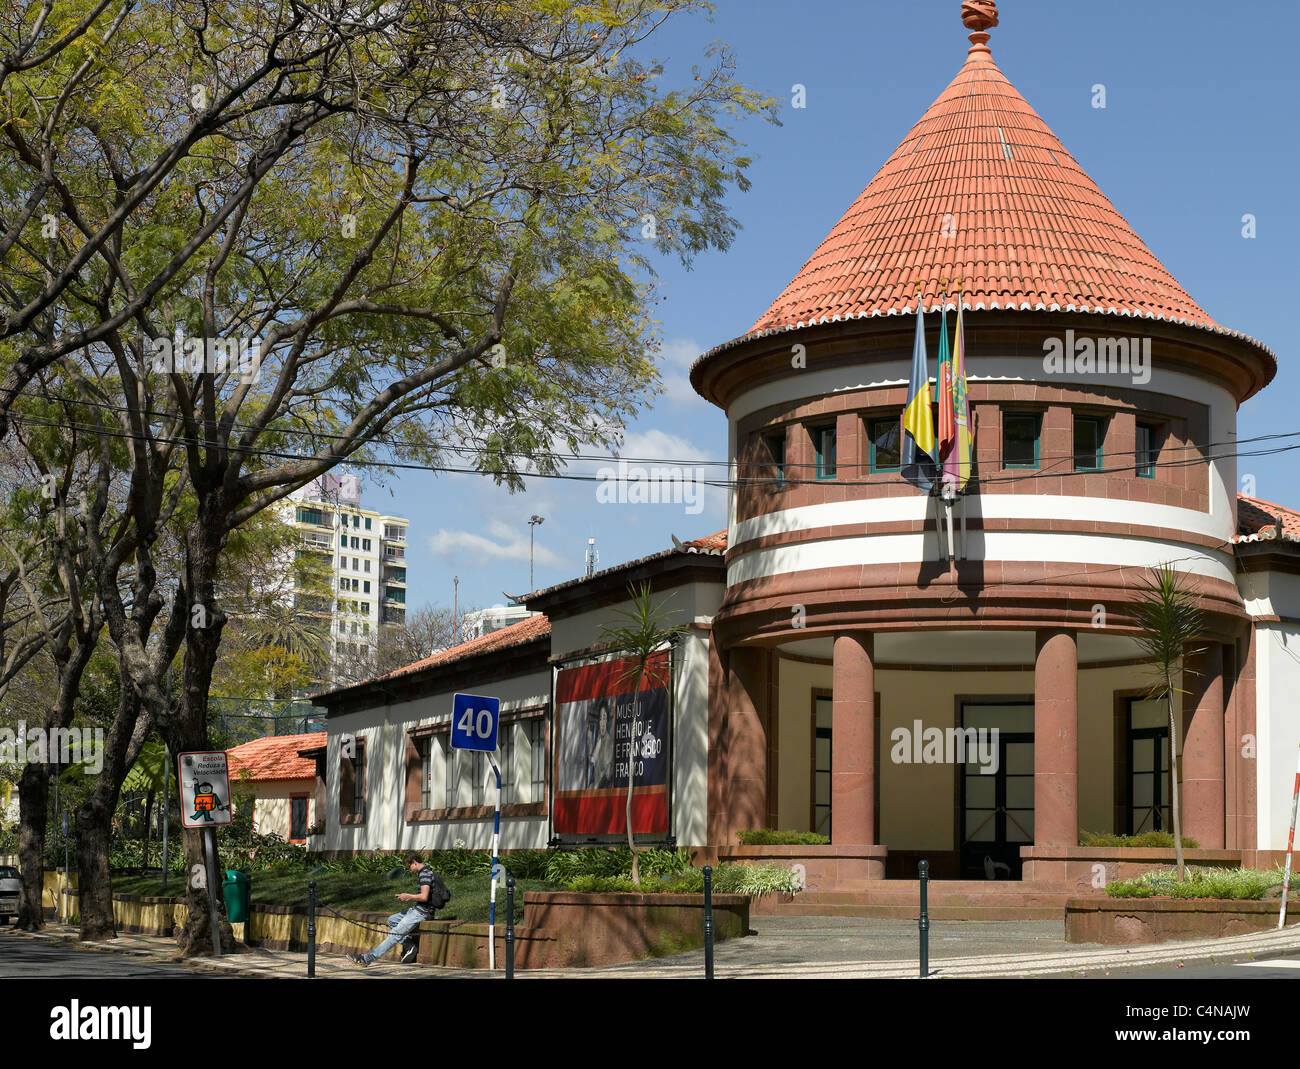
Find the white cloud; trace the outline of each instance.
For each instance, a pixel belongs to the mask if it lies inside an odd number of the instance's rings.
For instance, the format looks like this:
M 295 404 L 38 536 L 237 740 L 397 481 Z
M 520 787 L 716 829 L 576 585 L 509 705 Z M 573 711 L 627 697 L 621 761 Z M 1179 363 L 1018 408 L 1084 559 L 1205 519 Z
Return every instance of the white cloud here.
M 441 528 L 425 540 L 431 554 L 438 557 L 467 557 L 479 562 L 486 560 L 499 560 L 529 562 L 530 542 L 526 520 L 522 525 L 524 530 L 519 532 L 518 525 L 501 520 L 491 520 L 485 526 L 486 533 Z M 565 562 L 540 541 L 541 534 L 538 530 L 534 544 L 533 557 L 535 565 L 545 567 L 561 567 Z

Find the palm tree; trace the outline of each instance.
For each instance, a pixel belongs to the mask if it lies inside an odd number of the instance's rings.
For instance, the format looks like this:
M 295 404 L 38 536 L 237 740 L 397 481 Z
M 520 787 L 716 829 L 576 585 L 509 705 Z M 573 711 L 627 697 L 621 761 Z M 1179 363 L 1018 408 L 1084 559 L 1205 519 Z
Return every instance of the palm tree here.
M 1175 695 L 1185 693 L 1175 685 L 1174 679 L 1182 665 L 1187 645 L 1199 635 L 1204 625 L 1204 614 L 1196 605 L 1196 592 L 1179 585 L 1177 574 L 1169 563 L 1152 569 L 1152 578 L 1145 581 L 1145 589 L 1138 597 L 1135 610 L 1142 631 L 1137 640 L 1156 670 L 1156 678 L 1149 691 L 1150 699 L 1166 701 L 1169 725 L 1170 759 L 1170 796 L 1178 879 L 1181 884 L 1185 878 L 1179 793 L 1181 759 L 1178 750 L 1178 727 L 1175 715 Z
M 631 664 L 621 681 L 633 683 L 633 717 L 629 739 L 627 792 L 625 814 L 628 843 L 632 856 L 632 881 L 639 884 L 639 860 L 633 833 L 631 816 L 635 762 L 636 741 L 639 737 L 639 707 L 642 681 L 647 672 L 650 659 L 666 644 L 673 641 L 688 629 L 682 624 L 668 624 L 663 602 L 654 605 L 650 583 L 644 581 L 639 588 L 628 586 L 630 606 L 613 614 L 623 622 L 621 626 L 604 626 L 599 637 L 602 641 L 630 654 Z

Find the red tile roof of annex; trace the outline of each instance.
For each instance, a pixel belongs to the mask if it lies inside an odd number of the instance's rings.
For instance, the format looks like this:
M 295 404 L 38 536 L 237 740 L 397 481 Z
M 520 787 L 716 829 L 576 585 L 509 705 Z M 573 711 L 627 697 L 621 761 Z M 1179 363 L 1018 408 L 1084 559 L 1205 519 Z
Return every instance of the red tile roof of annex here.
M 316 732 L 296 735 L 266 737 L 241 744 L 227 751 L 229 774 L 232 780 L 247 780 L 255 782 L 314 779 L 316 772 L 315 761 L 297 756 L 298 752 L 326 745 L 327 732 Z
M 370 683 L 402 676 L 424 669 L 443 665 L 488 652 L 500 652 L 544 637 L 550 633 L 550 621 L 545 615 L 539 614 L 439 652 L 382 676 L 364 682 Z M 728 532 L 724 529 L 704 537 L 682 542 L 682 549 L 716 553 L 725 551 Z M 669 550 L 662 554 L 653 554 L 641 559 L 646 560 L 673 552 Z M 583 582 L 583 577 L 572 582 Z
M 1238 535 L 1233 542 L 1253 542 L 1273 540 L 1300 542 L 1300 512 L 1259 498 L 1238 494 Z
M 975 33 L 964 65 L 778 297 L 743 336 L 709 350 L 702 359 L 749 338 L 823 322 L 915 312 L 919 282 L 927 310 L 939 311 L 942 278 L 949 280 L 948 302 L 956 301 L 951 285 L 960 277 L 964 308 L 1078 311 L 1177 321 L 1245 340 L 1273 356 L 1265 346 L 1247 335 L 1221 327 L 1177 282 L 993 61 L 985 33 Z

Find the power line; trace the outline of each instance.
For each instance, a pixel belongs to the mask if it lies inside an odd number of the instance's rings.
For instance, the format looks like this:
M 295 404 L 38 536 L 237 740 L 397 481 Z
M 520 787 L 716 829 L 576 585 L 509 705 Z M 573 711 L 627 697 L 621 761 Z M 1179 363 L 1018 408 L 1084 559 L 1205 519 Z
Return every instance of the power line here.
M 592 456 L 501 450 L 451 446 L 449 450 L 530 457 L 539 456 L 562 461 L 577 460 L 647 464 L 674 469 L 729 464 L 722 461 L 673 461 L 661 459 Z M 1125 472 L 1134 466 L 1126 462 L 1109 468 L 1063 471 L 1055 470 L 1056 465 L 1074 462 L 1075 453 L 1054 459 L 1049 467 L 1008 475 L 975 476 L 981 485 L 1080 475 L 1096 475 Z M 46 427 L 72 428 L 119 439 L 171 444 L 188 444 L 189 439 L 182 436 L 149 436 L 130 432 L 107 430 L 88 424 L 46 420 L 32 416 L 10 414 L 10 421 Z M 423 464 L 393 460 L 365 460 L 340 454 L 334 461 L 352 466 L 457 474 L 491 475 L 478 468 Z M 702 485 L 730 489 L 767 483 L 779 488 L 794 485 L 826 485 L 827 479 L 784 479 L 777 476 L 764 478 L 743 477 L 693 480 Z M 1150 467 L 1184 467 L 1240 457 L 1272 455 L 1300 448 L 1300 442 L 1272 449 L 1247 451 L 1234 450 L 1209 456 L 1151 462 Z M 198 439 L 199 447 L 221 449 L 244 456 L 273 458 L 279 460 L 304 460 L 299 454 Z M 521 473 L 519 477 L 606 483 L 610 477 L 599 472 L 589 475 L 534 471 Z M 1238 440 L 1238 444 L 1283 438 L 1300 437 L 1300 432 L 1286 432 Z M 840 486 L 863 486 L 879 484 L 880 480 L 851 480 L 835 479 L 834 484 Z M 770 462 L 737 460 L 736 464 L 758 466 L 770 471 L 774 465 Z M 837 463 L 837 467 L 863 467 L 868 465 Z M 1190 444 L 1180 448 L 1184 451 L 1203 447 Z M 786 466 L 815 467 L 812 463 Z
M 732 461 L 691 458 L 685 460 L 624 456 L 605 454 L 561 453 L 487 448 L 468 444 L 442 446 L 448 451 L 462 456 L 483 455 L 525 457 L 541 457 L 568 462 L 626 462 L 671 467 L 730 467 Z M 137 411 L 143 416 L 175 418 L 176 413 L 150 409 L 135 409 L 129 406 L 69 397 L 61 394 L 35 394 L 19 392 L 21 396 L 55 400 L 70 404 L 106 409 L 115 412 Z M 1242 445 L 1257 442 L 1300 437 L 1300 430 L 1189 444 L 1175 448 L 1181 452 L 1210 450 L 1228 444 Z M 1153 462 L 1148 466 L 1175 467 L 1194 465 L 1239 456 L 1264 456 L 1300 447 L 1296 445 L 1272 450 L 1247 451 L 1235 450 L 1210 457 L 1200 456 Z M 1127 470 L 1131 465 L 1125 463 L 1116 467 L 1064 473 L 1042 468 L 1013 475 L 982 477 L 984 483 L 1058 476 L 1062 474 L 1105 474 Z M 359 466 L 384 467 L 391 466 L 438 472 L 475 474 L 479 469 L 353 460 L 341 456 L 340 461 Z M 354 437 L 298 428 L 279 428 L 273 433 L 339 441 L 353 441 Z M 299 455 L 252 448 L 243 448 L 201 441 L 201 446 L 225 448 L 251 456 L 269 456 L 288 459 L 303 459 Z M 123 432 L 108 432 L 132 440 L 183 443 L 189 440 L 183 437 L 165 438 L 130 434 Z M 740 468 L 754 467 L 771 470 L 771 461 L 737 459 L 733 462 Z M 382 436 L 376 436 L 365 441 L 376 442 L 389 448 L 400 448 L 404 445 Z M 818 463 L 785 461 L 781 468 L 815 469 Z M 871 467 L 869 462 L 837 462 L 837 468 L 859 469 Z M 708 485 L 733 486 L 754 481 L 753 479 L 719 481 Z M 1074 461 L 1076 453 L 1050 459 L 1053 465 Z M 90 424 L 71 424 L 89 432 L 100 433 L 99 429 Z M 802 480 L 798 485 L 824 482 L 826 480 Z M 232 429 L 248 428 L 248 424 L 233 423 Z M 585 481 L 604 481 L 598 475 Z M 535 474 L 529 477 L 566 477 Z M 37 417 L 20 417 L 37 423 Z M 1111 456 L 1129 456 L 1112 452 Z

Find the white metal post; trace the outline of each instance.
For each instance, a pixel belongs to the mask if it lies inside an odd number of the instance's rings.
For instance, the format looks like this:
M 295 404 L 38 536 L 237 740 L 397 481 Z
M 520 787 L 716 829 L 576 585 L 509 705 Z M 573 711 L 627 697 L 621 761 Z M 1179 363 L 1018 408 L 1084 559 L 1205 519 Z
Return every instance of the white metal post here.
M 496 780 L 496 799 L 492 848 L 492 860 L 490 896 L 489 943 L 489 970 L 495 970 L 495 910 L 498 870 L 499 872 L 498 856 L 500 836 L 501 788 L 501 775 L 493 756 L 488 755 Z
M 1286 908 L 1292 864 L 1292 856 L 1297 816 L 1297 802 L 1300 798 L 1300 755 L 1298 755 L 1296 776 L 1293 787 L 1293 795 L 1283 888 L 1278 925 L 1279 930 L 1283 928 L 1285 923 Z

